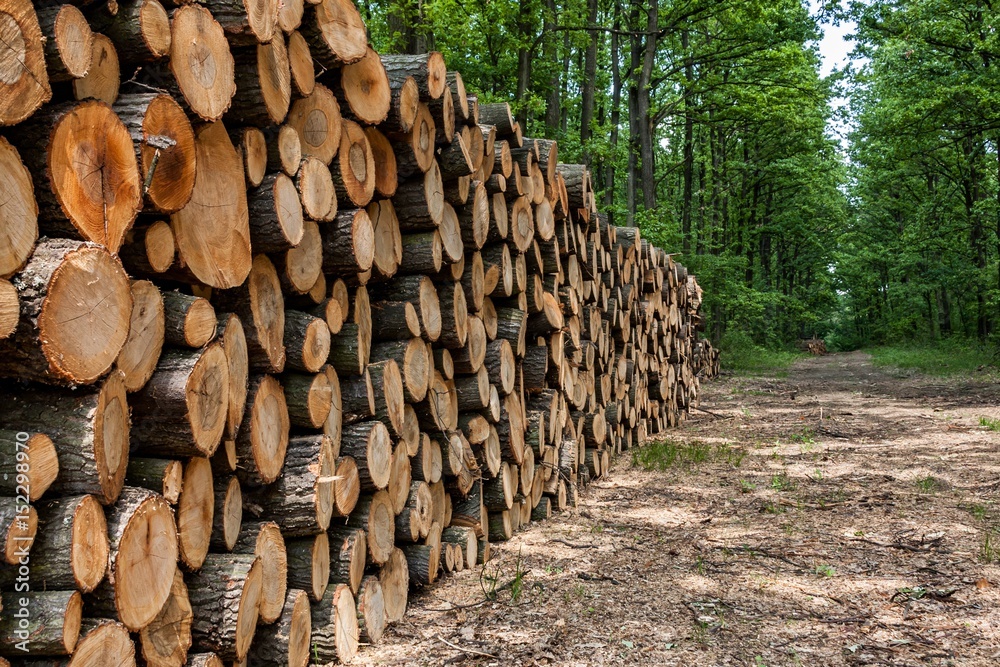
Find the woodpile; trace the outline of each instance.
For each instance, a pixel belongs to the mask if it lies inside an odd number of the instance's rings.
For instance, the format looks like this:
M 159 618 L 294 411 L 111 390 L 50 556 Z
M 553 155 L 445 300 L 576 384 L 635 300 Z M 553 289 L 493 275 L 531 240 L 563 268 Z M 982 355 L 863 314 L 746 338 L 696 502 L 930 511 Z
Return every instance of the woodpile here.
M 822 356 L 828 353 L 828 349 L 824 340 L 819 338 L 814 337 L 807 339 L 800 339 L 798 342 L 798 348 L 802 351 L 814 356 Z
M 560 163 L 555 141 L 525 138 L 506 104 L 480 104 L 438 54 L 381 56 L 368 47 L 364 23 L 351 0 L 170 3 L 142 0 L 66 5 L 0 0 L 0 127 L 0 230 L 0 528 L 2 532 L 0 656 L 33 664 L 198 666 L 254 662 L 299 666 L 350 661 L 361 642 L 374 642 L 405 613 L 408 591 L 488 559 L 490 544 L 575 503 L 586 483 L 606 473 L 613 456 L 679 423 L 698 398 L 699 377 L 717 371 L 717 352 L 697 338 L 701 292 L 693 276 L 633 228 L 614 227 L 598 212 L 587 166 Z

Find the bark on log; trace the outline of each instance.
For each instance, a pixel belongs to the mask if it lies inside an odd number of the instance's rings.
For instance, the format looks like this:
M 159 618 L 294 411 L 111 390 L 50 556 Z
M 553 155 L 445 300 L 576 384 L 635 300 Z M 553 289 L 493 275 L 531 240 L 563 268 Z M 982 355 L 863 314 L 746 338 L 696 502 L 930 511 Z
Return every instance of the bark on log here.
M 244 522 L 237 542 L 233 549 L 233 553 L 259 558 L 260 562 L 261 593 L 259 614 L 261 623 L 273 623 L 280 615 L 287 588 L 287 554 L 284 540 L 277 524 L 272 522 Z
M 224 659 L 241 661 L 246 657 L 255 633 L 262 600 L 264 574 L 260 558 L 254 555 L 210 554 L 201 569 L 192 575 L 190 581 L 189 596 L 194 615 L 192 626 L 193 644 L 196 649 L 213 651 Z
M 311 615 L 307 591 L 292 588 L 287 591 L 281 615 L 275 623 L 261 627 L 256 634 L 253 644 L 253 662 L 260 661 L 266 664 L 279 664 L 291 667 L 307 667 L 310 657 Z

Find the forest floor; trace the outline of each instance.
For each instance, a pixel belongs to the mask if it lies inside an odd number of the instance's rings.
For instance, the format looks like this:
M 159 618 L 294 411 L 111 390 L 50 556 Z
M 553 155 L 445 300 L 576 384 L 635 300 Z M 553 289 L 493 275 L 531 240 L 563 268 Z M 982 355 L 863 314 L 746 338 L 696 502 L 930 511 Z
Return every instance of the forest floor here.
M 1000 419 L 1000 383 L 965 378 L 941 379 L 874 367 L 863 352 L 800 360 L 784 377 L 727 377 L 703 384 L 702 409 L 644 459 L 662 467 L 648 472 L 627 453 L 619 457 L 610 474 L 592 484 L 582 495 L 579 507 L 531 527 L 495 548 L 494 563 L 444 578 L 427 592 L 412 594 L 407 616 L 375 647 L 364 647 L 355 663 L 365 665 L 750 665 L 1000 665 L 1000 435 L 980 419 Z

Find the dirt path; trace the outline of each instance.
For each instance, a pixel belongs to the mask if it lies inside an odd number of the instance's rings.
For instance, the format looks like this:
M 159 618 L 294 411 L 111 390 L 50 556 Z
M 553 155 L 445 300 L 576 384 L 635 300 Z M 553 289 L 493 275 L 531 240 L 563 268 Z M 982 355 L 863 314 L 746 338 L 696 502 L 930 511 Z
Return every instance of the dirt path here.
M 590 486 L 578 509 L 536 525 L 501 546 L 499 558 L 485 569 L 449 576 L 429 592 L 412 596 L 408 616 L 377 646 L 362 650 L 358 665 L 750 665 L 999 665 L 1000 649 L 1000 433 L 980 427 L 979 417 L 1000 418 L 1000 386 L 889 373 L 874 369 L 866 355 L 855 353 L 803 360 L 784 378 L 728 378 L 704 385 L 702 407 L 718 416 L 700 413 L 660 448 L 661 460 L 678 457 L 666 470 L 647 472 L 622 455 L 610 475 Z M 484 591 L 500 581 L 496 601 L 484 601 Z

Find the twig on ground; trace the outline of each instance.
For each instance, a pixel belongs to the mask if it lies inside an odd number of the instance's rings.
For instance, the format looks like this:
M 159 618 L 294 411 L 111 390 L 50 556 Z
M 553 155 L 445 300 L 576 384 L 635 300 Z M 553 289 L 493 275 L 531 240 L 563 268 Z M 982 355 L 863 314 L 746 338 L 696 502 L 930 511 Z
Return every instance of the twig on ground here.
M 436 638 L 448 646 L 456 650 L 466 653 L 495 659 L 499 659 L 499 656 L 459 646 L 444 639 L 441 635 L 437 635 Z

